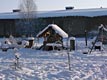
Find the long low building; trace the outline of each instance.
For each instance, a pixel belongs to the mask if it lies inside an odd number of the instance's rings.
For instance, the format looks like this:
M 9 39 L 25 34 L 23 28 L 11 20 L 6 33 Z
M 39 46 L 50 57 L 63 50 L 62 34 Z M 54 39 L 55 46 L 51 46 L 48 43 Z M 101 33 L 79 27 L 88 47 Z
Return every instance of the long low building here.
M 64 10 L 48 11 L 43 11 L 33 12 L 35 16 L 34 15 L 35 20 L 35 24 L 32 29 L 30 28 L 25 27 L 25 28 L 20 27 L 18 24 L 21 24 L 20 21 L 22 19 L 22 15 L 21 17 L 20 12 L 0 13 L 0 36 L 7 36 L 11 34 L 15 36 L 20 36 L 24 34 L 24 33 L 28 34 L 32 34 L 35 35 L 49 24 L 53 23 L 58 25 L 59 26 L 66 32 L 71 36 L 84 36 L 84 31 L 88 30 L 87 31 L 89 32 L 93 30 L 97 30 L 97 29 L 100 24 L 104 24 L 106 27 L 107 23 L 107 8 L 95 8 L 91 9 L 76 9 Z

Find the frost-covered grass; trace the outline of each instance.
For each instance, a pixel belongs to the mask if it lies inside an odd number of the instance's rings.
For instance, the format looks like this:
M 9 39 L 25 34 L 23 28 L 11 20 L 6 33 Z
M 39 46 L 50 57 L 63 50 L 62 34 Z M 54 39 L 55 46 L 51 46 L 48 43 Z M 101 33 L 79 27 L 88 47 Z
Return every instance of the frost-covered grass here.
M 14 57 L 15 51 L 12 49 L 10 49 L 6 52 L 2 52 L 0 49 L 0 79 L 3 80 L 106 80 L 107 78 L 107 59 L 106 46 L 104 50 L 105 51 L 100 51 L 96 50 L 96 51 L 93 50 L 91 54 L 83 54 L 83 49 L 85 48 L 84 39 L 78 39 L 77 42 L 76 47 L 77 47 L 76 51 L 74 51 L 70 52 L 70 57 L 71 63 L 70 68 L 71 66 L 71 70 L 69 70 L 68 61 L 67 51 L 66 50 L 58 51 L 41 51 L 33 49 L 22 48 L 17 51 L 20 55 L 19 60 L 19 67 L 15 69 L 14 63 L 15 55 Z

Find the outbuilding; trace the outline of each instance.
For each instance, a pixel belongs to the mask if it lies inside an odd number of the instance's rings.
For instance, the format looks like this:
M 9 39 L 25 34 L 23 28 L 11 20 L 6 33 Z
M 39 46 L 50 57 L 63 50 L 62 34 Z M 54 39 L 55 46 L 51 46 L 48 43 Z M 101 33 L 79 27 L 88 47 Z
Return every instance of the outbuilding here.
M 42 49 L 45 50 L 52 50 L 52 45 L 54 46 L 54 49 L 58 49 L 59 45 L 61 46 L 59 47 L 63 47 L 63 40 L 61 39 L 66 38 L 68 38 L 68 34 L 61 29 L 60 27 L 55 24 L 50 24 L 41 31 L 37 34 L 37 38 L 39 38 L 43 37 L 44 39 Z M 49 47 L 50 45 L 51 47 L 51 48 Z M 48 46 L 48 47 L 47 48 L 47 46 Z

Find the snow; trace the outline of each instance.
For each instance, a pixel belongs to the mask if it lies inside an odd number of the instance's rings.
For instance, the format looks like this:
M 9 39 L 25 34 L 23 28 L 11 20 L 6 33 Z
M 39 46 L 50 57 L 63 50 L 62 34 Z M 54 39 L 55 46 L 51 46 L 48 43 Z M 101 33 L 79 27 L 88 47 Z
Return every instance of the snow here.
M 106 16 L 107 14 L 107 8 L 95 8 L 91 9 L 79 9 L 65 10 L 61 10 L 53 11 L 49 11 L 37 14 L 38 17 L 59 17 L 72 16 L 82 16 L 91 17 L 102 16 Z
M 96 42 L 95 46 L 102 46 L 102 42 Z
M 79 9 L 65 10 L 49 11 L 39 11 L 36 13 L 34 14 L 38 15 L 36 17 L 40 18 L 43 17 L 41 18 L 46 17 L 59 17 L 72 16 L 82 16 L 91 17 L 102 16 L 106 16 L 107 14 L 107 8 L 94 8 L 92 9 Z M 9 13 L 0 13 L 0 19 L 20 19 L 21 17 L 19 13 L 17 12 L 9 12 L 11 13 L 7 12 Z
M 37 37 L 40 37 L 38 36 L 44 33 L 42 32 L 45 32 L 48 28 L 52 27 L 53 31 L 54 29 L 56 33 L 57 33 L 64 38 L 68 38 L 68 34 L 63 31 L 60 27 L 55 24 L 49 24 L 48 26 L 37 34 Z
M 57 46 L 61 47 L 62 45 L 61 44 L 49 43 L 45 45 L 50 46 L 56 46 L 59 47 Z
M 32 37 L 28 37 L 28 40 L 34 40 L 36 38 Z
M 15 13 L 9 12 L 11 13 L 7 12 L 9 13 L 0 13 L 0 19 L 19 19 L 20 17 L 19 13 Z
M 77 38 L 73 37 L 70 37 L 69 40 L 75 40 Z
M 107 29 L 105 27 L 107 26 L 103 27 L 105 26 L 102 24 L 99 26 L 99 29 L 103 28 L 104 31 L 107 31 Z
M 76 38 L 76 47 L 77 47 L 75 51 L 73 51 L 69 52 L 70 56 L 71 63 L 70 66 L 71 70 L 69 70 L 68 59 L 67 50 L 55 51 L 44 51 L 33 49 L 24 48 L 16 49 L 10 49 L 6 52 L 3 52 L 1 49 L 0 52 L 0 80 L 106 80 L 107 78 L 107 56 L 106 51 L 107 53 L 106 45 L 104 45 L 104 50 L 102 51 L 97 50 L 93 50 L 91 54 L 83 54 L 83 51 L 85 47 L 86 49 L 84 38 Z M 16 70 L 14 67 L 14 61 L 15 57 L 14 54 L 16 53 L 20 54 L 19 59 L 19 66 Z M 88 39 L 88 46 L 90 43 L 90 39 Z

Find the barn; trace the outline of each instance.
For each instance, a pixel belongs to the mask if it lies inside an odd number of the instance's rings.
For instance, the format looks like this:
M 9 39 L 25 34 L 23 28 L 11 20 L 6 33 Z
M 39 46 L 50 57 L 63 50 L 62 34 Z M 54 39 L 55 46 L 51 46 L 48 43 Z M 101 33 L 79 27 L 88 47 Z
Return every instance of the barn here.
M 66 32 L 67 32 L 69 36 L 84 36 L 84 31 L 91 32 L 89 31 L 97 30 L 99 25 L 102 24 L 106 26 L 107 24 L 107 8 L 95 8 L 91 9 L 72 9 L 64 10 L 48 11 L 39 11 L 36 13 L 34 14 L 36 15 L 35 19 L 35 23 L 36 23 L 33 28 L 29 30 L 29 28 L 26 28 L 26 32 L 28 35 L 30 33 L 27 33 L 27 32 L 31 31 L 32 35 L 33 33 L 35 37 L 37 33 L 42 30 L 49 24 L 56 24 L 62 28 L 60 29 L 62 29 Z M 9 36 L 11 34 L 15 36 L 19 36 L 23 35 L 24 32 L 25 34 L 25 29 L 22 29 L 24 28 L 16 25 L 21 23 L 18 23 L 21 18 L 19 15 L 20 12 L 9 12 L 7 13 L 0 13 L 0 36 Z

